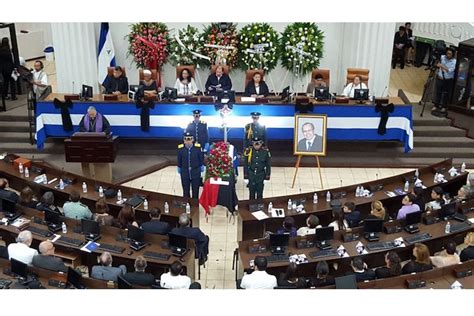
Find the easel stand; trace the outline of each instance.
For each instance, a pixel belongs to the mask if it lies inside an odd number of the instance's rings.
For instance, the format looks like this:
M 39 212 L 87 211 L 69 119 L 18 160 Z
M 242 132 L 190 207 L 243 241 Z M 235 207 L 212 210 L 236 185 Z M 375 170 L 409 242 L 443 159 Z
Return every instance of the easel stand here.
M 303 155 L 298 155 L 295 167 L 295 172 L 294 174 L 291 188 L 294 188 L 294 183 L 295 185 L 296 178 L 301 161 Z M 319 174 L 321 186 L 321 189 L 324 189 L 321 170 L 320 165 L 319 156 L 315 155 L 314 157 L 316 158 L 317 166 Z

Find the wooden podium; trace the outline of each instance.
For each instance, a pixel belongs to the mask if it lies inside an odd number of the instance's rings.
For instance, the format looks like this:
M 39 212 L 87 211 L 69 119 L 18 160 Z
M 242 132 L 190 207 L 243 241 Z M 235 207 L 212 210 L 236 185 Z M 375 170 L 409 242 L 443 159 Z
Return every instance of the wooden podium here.
M 112 164 L 115 160 L 117 151 L 118 136 L 113 136 L 102 133 L 77 132 L 64 141 L 66 162 L 80 162 L 84 176 L 106 182 L 112 182 Z

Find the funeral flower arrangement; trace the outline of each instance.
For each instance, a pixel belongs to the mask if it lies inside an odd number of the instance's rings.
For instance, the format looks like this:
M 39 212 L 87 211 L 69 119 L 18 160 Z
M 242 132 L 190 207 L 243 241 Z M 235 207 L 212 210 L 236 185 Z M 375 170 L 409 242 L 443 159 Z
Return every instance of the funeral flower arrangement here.
M 233 172 L 232 159 L 229 155 L 229 144 L 222 141 L 213 144 L 209 152 L 205 179 L 213 178 L 214 177 L 221 178 L 225 176 L 229 176 Z
M 239 50 L 238 67 L 243 70 L 254 69 L 264 69 L 266 73 L 267 73 L 275 68 L 278 62 L 278 45 L 279 35 L 268 23 L 253 23 L 245 26 L 242 29 L 239 33 Z
M 226 30 L 222 31 L 219 23 L 214 23 L 204 28 L 203 34 L 204 44 L 226 46 L 231 49 L 223 49 L 208 47 L 203 47 L 202 54 L 211 58 L 211 64 L 226 64 L 231 68 L 236 67 L 238 51 L 238 37 L 236 29 L 236 24 L 232 23 L 228 25 Z
M 129 47 L 128 48 L 128 55 L 133 55 L 137 68 L 142 68 L 157 69 L 162 66 L 166 62 L 168 55 L 168 46 L 170 42 L 168 27 L 163 23 L 152 22 L 154 23 L 145 22 L 143 23 L 138 23 L 130 25 L 131 31 L 128 36 Z
M 204 47 L 203 39 L 203 35 L 199 33 L 198 29 L 190 25 L 186 26 L 188 27 L 177 30 L 175 35 L 170 44 L 170 54 L 169 56 L 173 65 L 189 65 L 204 64 L 205 60 L 193 54 L 194 53 L 200 54 Z
M 295 22 L 287 26 L 282 34 L 280 41 L 281 58 L 282 66 L 297 75 L 303 75 L 311 71 L 319 66 L 320 60 L 323 56 L 323 43 L 324 35 L 315 23 L 303 22 Z

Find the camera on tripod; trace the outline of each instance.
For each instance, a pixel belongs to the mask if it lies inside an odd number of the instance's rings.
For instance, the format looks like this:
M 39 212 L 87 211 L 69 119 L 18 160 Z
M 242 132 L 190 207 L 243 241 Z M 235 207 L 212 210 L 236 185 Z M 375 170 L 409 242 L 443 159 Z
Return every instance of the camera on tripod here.
M 438 40 L 434 42 L 432 46 L 431 57 L 431 65 L 429 66 L 434 67 L 440 61 L 441 57 L 441 56 L 446 54 L 446 47 L 447 49 L 446 43 L 442 40 Z

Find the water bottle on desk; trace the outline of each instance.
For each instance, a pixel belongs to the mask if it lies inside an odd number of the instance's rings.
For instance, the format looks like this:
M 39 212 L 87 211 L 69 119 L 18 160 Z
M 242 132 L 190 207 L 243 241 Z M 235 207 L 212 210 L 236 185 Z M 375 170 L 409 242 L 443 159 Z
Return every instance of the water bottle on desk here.
M 19 170 L 20 174 L 23 174 L 24 170 L 23 165 L 20 161 L 19 166 Z
M 84 181 L 82 184 L 82 187 L 83 193 L 87 193 L 87 185 Z
M 190 204 L 188 203 L 186 203 L 186 208 L 185 206 L 186 214 L 190 214 L 191 212 Z
M 417 180 L 419 177 L 419 171 L 417 168 L 415 171 L 415 176 Z
M 273 203 L 271 201 L 268 205 L 268 213 L 270 214 L 272 211 L 273 207 Z
M 168 202 L 165 202 L 164 207 L 164 211 L 167 215 L 169 212 L 169 206 Z
M 290 210 L 292 209 L 292 201 L 290 198 L 288 201 L 287 209 Z
M 409 181 L 406 181 L 404 187 L 404 191 L 407 192 L 409 191 Z
M 148 202 L 146 198 L 143 203 L 144 209 L 144 210 L 148 210 L 148 205 L 149 207 Z
M 67 227 L 65 223 L 66 222 L 62 222 L 62 233 L 65 234 L 67 233 Z
M 48 184 L 48 180 L 46 174 L 43 174 L 43 182 L 45 185 Z
M 460 172 L 463 173 L 466 171 L 466 165 L 464 161 L 461 166 Z
M 357 186 L 355 193 L 355 197 L 360 197 L 360 186 Z
M 448 234 L 449 234 L 451 229 L 449 220 L 446 224 L 445 229 L 445 233 Z
M 331 201 L 331 195 L 330 191 L 327 191 L 326 197 L 326 201 L 329 202 Z
M 64 186 L 65 187 L 63 179 L 60 179 L 59 184 L 59 186 L 60 190 L 64 190 Z
M 99 197 L 104 197 L 104 194 L 102 186 L 99 186 Z
M 24 171 L 24 176 L 27 178 L 29 178 L 29 170 L 27 166 Z
M 120 201 L 122 200 L 122 193 L 120 189 L 119 189 L 117 193 L 117 200 Z
M 317 193 L 314 193 L 313 198 L 313 204 L 317 204 L 318 202 L 318 197 Z

